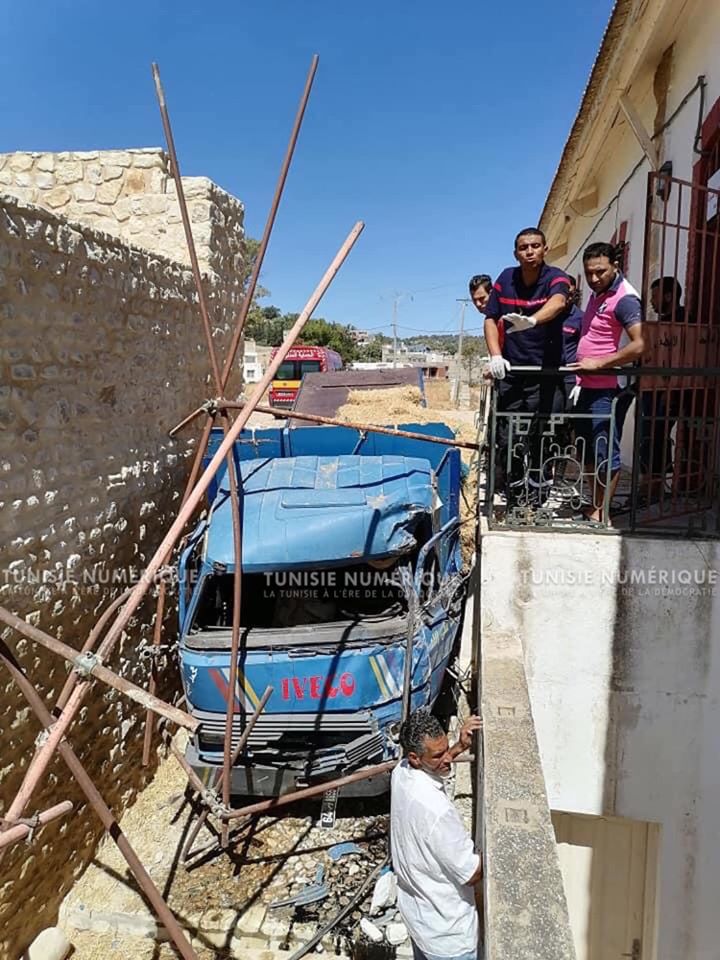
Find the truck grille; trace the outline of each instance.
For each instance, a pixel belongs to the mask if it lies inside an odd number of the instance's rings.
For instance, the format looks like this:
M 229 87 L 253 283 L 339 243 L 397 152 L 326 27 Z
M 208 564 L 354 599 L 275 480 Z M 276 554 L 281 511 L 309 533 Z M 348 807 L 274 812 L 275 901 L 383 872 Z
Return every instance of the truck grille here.
M 314 714 L 277 714 L 261 715 L 251 734 L 248 746 L 250 750 L 277 747 L 280 741 L 302 739 L 307 749 L 313 741 L 328 741 L 329 745 L 341 743 L 365 734 L 375 732 L 377 728 L 369 712 L 360 711 L 350 714 L 335 713 L 322 715 Z M 212 712 L 193 709 L 192 713 L 201 723 L 199 737 L 202 743 L 223 744 L 225 729 L 225 715 Z M 237 744 L 244 725 L 243 719 L 237 713 L 233 718 L 233 745 Z
M 260 717 L 250 737 L 247 750 L 253 762 L 282 766 L 288 765 L 303 769 L 308 777 L 356 767 L 373 758 L 382 755 L 384 747 L 384 736 L 366 711 L 350 714 L 305 715 L 301 714 L 273 714 Z M 195 709 L 192 714 L 203 723 L 197 735 L 199 752 L 206 755 L 219 753 L 222 749 L 225 727 L 225 716 Z M 241 731 L 241 718 L 236 715 L 233 719 L 233 746 L 237 745 Z

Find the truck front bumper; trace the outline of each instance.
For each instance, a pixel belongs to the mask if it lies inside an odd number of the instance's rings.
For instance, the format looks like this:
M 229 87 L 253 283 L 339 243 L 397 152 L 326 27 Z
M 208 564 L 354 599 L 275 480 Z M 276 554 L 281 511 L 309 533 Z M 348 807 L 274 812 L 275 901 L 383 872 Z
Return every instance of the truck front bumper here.
M 255 764 L 251 766 L 236 766 L 231 769 L 231 795 L 250 797 L 271 797 L 293 792 L 321 782 L 320 779 L 308 781 L 291 768 Z M 390 784 L 390 772 L 363 780 L 357 781 L 342 788 L 339 794 L 343 797 L 369 797 L 378 796 L 388 791 Z M 195 744 L 191 740 L 186 750 L 186 759 L 203 783 L 213 785 L 222 770 L 222 762 L 216 763 L 208 760 L 198 754 Z M 336 771 L 333 775 L 322 778 L 331 781 L 356 770 Z M 374 762 L 379 763 L 381 758 Z

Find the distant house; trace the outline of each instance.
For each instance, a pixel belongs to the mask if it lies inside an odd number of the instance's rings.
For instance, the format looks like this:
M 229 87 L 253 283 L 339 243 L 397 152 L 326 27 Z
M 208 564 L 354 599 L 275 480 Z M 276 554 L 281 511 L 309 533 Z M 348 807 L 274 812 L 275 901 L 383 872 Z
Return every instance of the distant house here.
M 258 357 L 257 347 L 254 340 L 246 338 L 244 346 L 243 367 L 243 379 L 244 383 L 250 384 L 259 382 L 262 376 L 263 369 Z
M 267 368 L 272 350 L 272 346 L 259 345 L 252 339 L 245 339 L 243 363 L 243 375 L 244 383 L 250 384 L 259 382 Z

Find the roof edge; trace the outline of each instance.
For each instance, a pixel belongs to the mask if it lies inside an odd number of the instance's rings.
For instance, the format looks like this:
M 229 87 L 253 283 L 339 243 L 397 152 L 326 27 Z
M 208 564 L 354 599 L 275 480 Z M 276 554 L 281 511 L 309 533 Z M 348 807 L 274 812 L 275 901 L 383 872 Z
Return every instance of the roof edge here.
M 551 214 L 553 206 L 570 170 L 574 152 L 584 133 L 593 105 L 605 82 L 610 62 L 619 38 L 622 34 L 627 19 L 631 12 L 635 0 L 616 0 L 602 38 L 598 53 L 591 69 L 590 75 L 582 97 L 578 111 L 565 144 L 539 219 L 539 224 L 544 230 L 549 226 L 547 219 Z

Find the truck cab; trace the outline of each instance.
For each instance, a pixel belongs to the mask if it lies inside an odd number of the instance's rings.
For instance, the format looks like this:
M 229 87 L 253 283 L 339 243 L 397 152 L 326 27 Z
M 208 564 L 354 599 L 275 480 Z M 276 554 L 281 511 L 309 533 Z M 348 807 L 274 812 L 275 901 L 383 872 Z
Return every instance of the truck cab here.
M 268 685 L 273 691 L 231 776 L 233 794 L 275 796 L 397 757 L 406 652 L 411 639 L 411 707 L 432 706 L 438 696 L 459 628 L 465 586 L 459 547 L 460 456 L 456 449 L 424 441 L 369 434 L 342 427 L 255 430 L 242 434 L 234 448 L 241 487 L 242 565 L 241 633 L 236 689 L 229 691 L 234 557 L 232 507 L 226 471 L 214 479 L 208 512 L 186 543 L 179 562 L 181 672 L 188 708 L 202 723 L 188 748 L 187 759 L 204 781 L 212 783 L 222 764 L 228 696 L 233 700 L 233 744 L 237 741 Z M 347 793 L 381 792 L 388 785 L 385 777 L 356 783 Z M 441 423 L 408 426 L 421 433 L 452 437 L 452 432 Z M 209 457 L 220 440 L 213 435 Z

